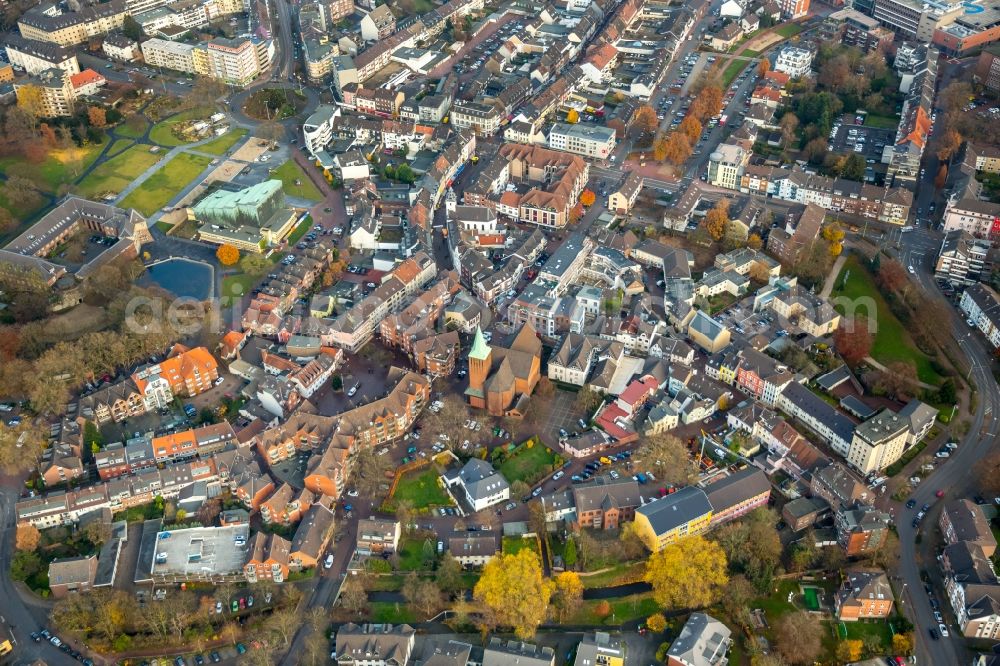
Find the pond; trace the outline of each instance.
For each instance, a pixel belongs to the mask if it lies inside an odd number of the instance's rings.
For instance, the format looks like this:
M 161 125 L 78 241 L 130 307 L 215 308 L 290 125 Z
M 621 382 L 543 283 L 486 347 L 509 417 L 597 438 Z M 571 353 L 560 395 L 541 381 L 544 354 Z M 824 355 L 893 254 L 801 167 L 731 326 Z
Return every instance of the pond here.
M 154 284 L 167 290 L 179 297 L 193 298 L 199 300 L 206 300 L 212 297 L 214 293 L 214 270 L 212 266 L 202 262 L 185 259 L 170 259 L 147 266 L 146 272 L 142 277 L 139 283 Z

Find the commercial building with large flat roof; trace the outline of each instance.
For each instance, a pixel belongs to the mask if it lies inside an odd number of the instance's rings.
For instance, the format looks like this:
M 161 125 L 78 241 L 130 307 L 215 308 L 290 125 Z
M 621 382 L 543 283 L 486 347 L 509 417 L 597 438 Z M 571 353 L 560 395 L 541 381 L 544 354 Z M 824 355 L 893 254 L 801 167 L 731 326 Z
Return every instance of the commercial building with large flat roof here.
M 154 580 L 166 582 L 180 582 L 197 580 L 218 582 L 224 580 L 243 579 L 243 567 L 247 558 L 249 535 L 249 525 L 243 524 L 226 527 L 203 527 L 160 532 L 156 537 L 154 553 L 150 571 Z

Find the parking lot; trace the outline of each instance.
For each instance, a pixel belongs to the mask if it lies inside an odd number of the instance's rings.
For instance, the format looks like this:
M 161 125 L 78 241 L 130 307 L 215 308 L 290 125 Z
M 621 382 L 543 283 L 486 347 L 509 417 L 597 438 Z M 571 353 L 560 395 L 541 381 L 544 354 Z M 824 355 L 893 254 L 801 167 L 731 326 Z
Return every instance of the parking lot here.
M 845 123 L 834 125 L 829 142 L 830 149 L 835 152 L 852 153 L 857 153 L 863 156 L 870 165 L 881 161 L 883 151 L 886 145 L 892 145 L 895 137 L 895 130 L 874 128 L 848 123 L 845 118 Z

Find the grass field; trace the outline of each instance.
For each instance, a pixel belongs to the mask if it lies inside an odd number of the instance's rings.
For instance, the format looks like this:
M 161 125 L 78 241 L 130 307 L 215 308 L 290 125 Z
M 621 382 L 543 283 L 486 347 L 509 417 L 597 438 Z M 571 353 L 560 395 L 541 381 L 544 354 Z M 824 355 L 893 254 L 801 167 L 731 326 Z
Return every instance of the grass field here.
M 577 611 L 567 620 L 568 624 L 605 625 L 619 625 L 625 622 L 645 618 L 652 614 L 662 610 L 654 600 L 651 593 L 646 593 L 608 600 L 611 612 L 605 617 L 598 613 L 598 607 L 603 602 L 591 600 L 583 601 L 577 606 Z
M 926 383 L 937 384 L 942 378 L 933 370 L 929 358 L 916 347 L 902 324 L 892 312 L 875 282 L 874 277 L 856 257 L 852 256 L 847 259 L 835 285 L 833 296 L 845 296 L 851 299 L 869 298 L 875 305 L 875 313 L 866 312 L 867 308 L 859 307 L 857 311 L 870 317 L 874 315 L 877 321 L 877 328 L 871 354 L 874 359 L 884 364 L 896 361 L 910 361 L 915 364 L 919 378 Z M 847 282 L 844 285 L 844 275 L 849 271 Z M 843 306 L 838 304 L 837 309 L 843 313 Z
M 116 127 L 115 131 L 118 136 L 136 139 L 144 135 L 145 131 L 149 126 L 149 121 L 144 121 L 143 126 L 134 130 L 124 123 Z
M 552 450 L 540 443 L 536 443 L 532 448 L 522 445 L 518 448 L 517 453 L 511 456 L 501 464 L 498 471 L 512 484 L 519 479 L 530 486 L 547 473 L 546 467 L 557 464 L 556 455 Z
M 150 153 L 148 145 L 135 145 L 101 164 L 79 183 L 77 190 L 82 196 L 93 198 L 108 192 L 119 193 L 148 168 L 154 165 L 160 159 L 161 155 Z
M 243 128 L 237 128 L 207 143 L 196 147 L 197 151 L 218 155 L 224 154 L 243 137 L 247 134 L 247 130 Z
M 787 39 L 799 34 L 803 29 L 802 25 L 795 23 L 784 24 L 772 30 L 773 32 Z
M 79 147 L 49 151 L 45 159 L 38 163 L 30 163 L 18 156 L 0 158 L 0 172 L 24 176 L 34 181 L 43 191 L 54 192 L 62 185 L 73 181 L 91 165 L 101 153 L 104 147 L 103 142 Z
M 372 621 L 379 624 L 389 624 L 412 623 L 418 620 L 415 613 L 405 604 L 389 602 L 370 602 L 369 607 L 369 614 Z
M 255 284 L 260 278 L 251 276 L 243 273 L 238 273 L 233 275 L 227 275 L 222 278 L 221 288 L 222 292 L 220 300 L 223 307 L 230 305 L 230 298 L 235 295 L 237 299 L 244 294 L 249 294 Z
M 123 152 L 136 143 L 130 139 L 116 139 L 112 145 L 107 149 L 106 156 L 110 158 Z
M 585 588 L 592 588 L 611 587 L 622 584 L 634 582 L 644 574 L 645 570 L 645 562 L 639 562 L 637 563 L 623 563 L 617 564 L 611 567 L 606 571 L 592 575 L 585 576 L 581 575 L 580 579 Z
M 164 206 L 177 195 L 179 191 L 194 180 L 209 164 L 212 160 L 203 156 L 181 153 L 172 159 L 164 166 L 154 173 L 121 202 L 123 208 L 134 208 L 148 217 Z
M 725 69 L 722 76 L 723 83 L 723 87 L 728 87 L 737 76 L 750 64 L 748 61 L 740 60 L 732 60 Z
M 289 196 L 305 199 L 317 202 L 323 199 L 322 194 L 297 164 L 290 159 L 273 171 L 272 176 L 282 181 L 285 193 Z
M 422 571 L 432 569 L 433 561 L 436 557 L 436 545 L 433 539 L 411 538 L 401 539 L 399 550 L 399 570 L 404 571 Z M 435 554 L 431 556 L 425 556 L 427 552 Z
M 307 215 L 303 220 L 288 236 L 288 242 L 289 246 L 295 245 L 310 229 L 312 225 L 312 217 Z
M 870 114 L 868 114 L 865 119 L 864 126 L 886 129 L 896 129 L 900 120 L 895 117 L 881 116 Z
M 169 147 L 173 147 L 186 144 L 190 142 L 179 139 L 173 134 L 172 130 L 175 125 L 182 122 L 202 118 L 206 118 L 213 113 L 213 109 L 207 106 L 205 107 L 199 107 L 182 112 L 169 117 L 157 123 L 150 132 L 150 140 L 162 146 Z
M 409 500 L 416 509 L 426 508 L 434 506 L 452 506 L 452 501 L 445 491 L 440 487 L 438 474 L 434 467 L 429 467 L 415 472 L 411 472 L 401 477 L 390 500 L 392 502 L 398 502 L 402 500 Z
M 539 555 L 539 546 L 536 538 L 524 538 L 516 536 L 510 537 L 504 536 L 502 542 L 502 549 L 503 553 L 512 555 L 524 550 L 530 550 Z

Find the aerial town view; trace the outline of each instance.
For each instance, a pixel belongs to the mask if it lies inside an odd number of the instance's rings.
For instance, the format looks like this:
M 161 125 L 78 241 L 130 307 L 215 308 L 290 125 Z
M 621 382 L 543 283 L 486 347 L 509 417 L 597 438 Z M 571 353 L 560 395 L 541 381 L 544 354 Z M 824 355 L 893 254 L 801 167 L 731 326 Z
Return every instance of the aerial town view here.
M 1000 0 L 0 0 L 0 665 L 249 666 L 1000 666 Z

